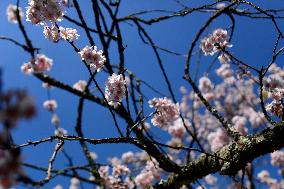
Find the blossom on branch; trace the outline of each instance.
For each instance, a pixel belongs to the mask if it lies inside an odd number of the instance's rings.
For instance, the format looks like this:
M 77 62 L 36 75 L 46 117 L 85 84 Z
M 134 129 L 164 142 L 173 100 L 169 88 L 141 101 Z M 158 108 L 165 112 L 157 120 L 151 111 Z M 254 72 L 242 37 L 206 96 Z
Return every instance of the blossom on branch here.
M 105 55 L 104 57 L 103 52 L 102 50 L 98 50 L 96 46 L 91 47 L 87 46 L 83 48 L 79 53 L 81 57 L 81 59 L 85 61 L 87 65 L 88 65 L 97 71 L 100 71 L 104 65 L 104 64 L 106 60 Z
M 44 28 L 43 33 L 46 39 L 51 40 L 56 43 L 57 42 L 59 41 L 60 37 L 60 35 L 57 27 L 53 24 L 51 25 L 53 26 L 44 26 Z
M 157 113 L 156 112 L 151 120 L 152 124 L 161 128 L 165 128 L 165 129 L 175 121 L 179 116 L 179 104 L 174 104 L 171 99 L 165 97 L 163 98 L 153 98 L 152 100 L 148 101 L 150 107 L 156 109 Z
M 58 106 L 56 100 L 46 100 L 45 102 L 44 100 L 43 107 L 49 111 L 51 111 L 51 112 L 55 110 Z
M 16 24 L 18 23 L 17 12 L 17 6 L 15 5 L 10 4 L 10 6 L 9 4 L 6 10 L 7 17 L 9 22 Z M 19 15 L 20 19 L 24 16 L 21 8 L 19 7 L 18 6 Z
M 80 35 L 77 34 L 77 30 L 72 28 L 63 28 L 61 25 L 59 28 L 60 32 L 60 36 L 61 38 L 70 42 L 72 42 L 76 40 Z
M 284 152 L 279 150 L 280 151 L 275 151 L 269 155 L 271 155 L 271 164 L 274 166 L 279 166 L 284 165 Z
M 42 24 L 47 22 L 48 21 L 54 22 L 57 21 L 61 20 L 64 14 L 64 7 L 59 0 L 29 0 L 29 5 L 27 8 L 26 13 L 27 21 L 31 22 L 33 24 Z
M 117 107 L 122 100 L 122 99 L 126 94 L 126 82 L 124 79 L 122 74 L 117 75 L 116 73 L 113 73 L 112 76 L 108 77 L 108 79 L 105 85 L 105 97 L 109 104 L 110 105 L 116 107 Z
M 35 59 L 33 59 L 29 62 L 28 63 L 24 63 L 21 67 L 21 71 L 26 74 L 39 73 L 41 73 L 45 71 L 49 71 L 51 68 L 53 64 L 53 60 L 49 58 L 43 54 L 38 54 Z
M 87 83 L 85 80 L 80 80 L 76 82 L 73 86 L 73 88 L 77 90 L 82 92 L 86 89 Z
M 228 47 L 232 47 L 233 46 L 229 44 L 228 39 L 228 31 L 220 28 L 217 29 L 215 29 L 212 34 L 210 34 L 202 39 L 200 46 L 200 47 L 206 57 L 207 56 L 209 55 L 212 56 L 216 53 L 220 51 L 220 49 L 224 49 Z M 228 55 L 222 54 L 223 55 L 219 56 L 219 60 L 223 62 L 222 63 L 228 62 L 230 61 L 230 57 Z

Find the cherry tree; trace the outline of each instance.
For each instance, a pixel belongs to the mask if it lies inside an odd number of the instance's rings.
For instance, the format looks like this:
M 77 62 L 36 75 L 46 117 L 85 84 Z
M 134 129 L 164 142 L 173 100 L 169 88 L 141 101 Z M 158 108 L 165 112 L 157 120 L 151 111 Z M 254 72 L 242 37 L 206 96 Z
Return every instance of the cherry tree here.
M 242 0 L 218 0 L 194 2 L 183 0 L 158 1 L 162 8 L 165 3 L 173 6 L 171 10 L 155 7 L 157 2 L 146 2 L 151 9 L 132 10 L 130 6 L 131 13 L 121 13 L 130 0 L 94 0 L 90 1 L 66 0 L 34 0 L 22 1 L 11 1 L 6 9 L 7 22 L 17 30 L 19 37 L 0 34 L 1 45 L 11 43 L 29 59 L 20 62 L 19 70 L 27 77 L 40 82 L 47 93 L 44 101 L 38 106 L 33 97 L 33 90 L 14 89 L 10 90 L 1 87 L 6 81 L 2 77 L 0 96 L 1 108 L 0 115 L 2 126 L 0 138 L 0 188 L 6 188 L 22 186 L 36 188 L 64 188 L 63 179 L 67 178 L 70 183 L 69 188 L 133 189 L 216 188 L 264 188 L 279 189 L 284 188 L 284 153 L 281 149 L 284 145 L 284 96 L 284 69 L 281 64 L 283 60 L 283 31 L 284 6 L 282 1 L 272 1 L 268 7 L 267 3 Z M 158 28 L 159 35 L 163 35 L 163 23 L 168 24 L 174 30 L 175 22 L 197 20 L 202 24 L 197 28 L 192 28 L 192 38 L 182 40 L 187 49 L 183 52 L 160 45 L 152 31 Z M 64 58 L 72 54 L 78 57 L 71 61 L 85 71 L 85 79 L 76 77 L 60 79 L 52 71 L 57 63 L 44 44 L 41 47 L 33 33 L 36 30 L 40 31 L 44 43 L 48 45 L 52 44 L 59 53 L 63 45 L 69 49 Z M 46 112 L 51 123 L 37 123 L 43 126 L 53 124 L 54 132 L 47 136 L 33 133 L 20 144 L 14 137 L 14 132 L 26 122 L 33 123 L 40 114 L 36 112 Z M 85 119 L 85 111 L 96 113 L 94 106 L 108 116 L 107 127 L 113 129 L 112 137 L 102 134 L 94 136 L 87 128 L 87 124 L 95 124 L 98 131 L 102 126 L 100 119 L 96 124 Z M 76 101 L 76 116 L 71 126 L 63 123 L 72 118 L 59 115 L 59 109 L 68 113 L 68 108 L 61 107 L 61 101 L 57 100 L 56 89 L 73 96 Z M 270 46 L 258 46 L 266 50 L 254 49 L 243 50 L 238 46 L 247 45 L 239 42 L 246 32 L 261 33 L 269 39 L 251 39 L 245 43 L 255 43 L 262 40 L 269 41 Z M 106 150 L 115 145 L 119 148 L 121 144 L 129 146 L 131 150 L 122 149 L 123 153 L 107 152 L 108 158 L 100 159 L 100 154 L 93 147 L 104 145 Z M 136 59 L 143 59 L 147 56 L 152 56 L 152 62 L 144 66 L 144 75 L 139 73 L 141 66 L 129 62 L 129 52 L 135 52 Z M 35 153 L 25 153 L 26 148 L 36 149 L 48 143 L 53 146 L 48 157 Z M 129 40 L 126 26 L 136 33 L 136 38 L 141 42 L 140 46 L 128 45 Z M 241 26 L 246 21 L 248 26 L 260 23 L 262 29 L 247 30 Z M 28 163 L 31 156 L 36 156 L 46 162 L 44 166 L 36 162 Z M 145 73 L 156 68 L 157 81 L 153 81 Z M 253 57 L 260 56 L 263 61 L 256 63 L 244 58 L 247 54 Z M 140 54 L 139 49 L 141 45 L 148 50 L 149 54 Z M 41 171 L 40 178 L 32 174 L 34 170 Z M 178 25 L 180 30 L 191 26 L 189 22 L 187 26 Z M 181 85 L 171 76 L 176 73 Z M 176 64 L 174 70 L 169 70 L 170 64 Z M 165 41 L 169 38 L 176 38 L 180 36 L 165 36 Z M 77 153 L 70 153 L 68 146 L 72 148 Z M 68 63 L 63 74 L 68 72 Z M 90 6 L 88 11 L 82 7 Z M 1 11 L 0 15 L 5 16 L 5 12 Z M 267 55 L 258 54 L 266 51 Z M 79 154 L 85 158 L 78 159 Z M 78 81 L 72 83 L 73 78 Z

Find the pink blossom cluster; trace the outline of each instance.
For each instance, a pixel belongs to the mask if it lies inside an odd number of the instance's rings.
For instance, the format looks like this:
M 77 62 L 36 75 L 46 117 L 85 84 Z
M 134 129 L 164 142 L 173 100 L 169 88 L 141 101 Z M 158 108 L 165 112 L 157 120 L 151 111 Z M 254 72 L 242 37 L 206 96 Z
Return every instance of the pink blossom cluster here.
M 78 39 L 79 35 L 77 34 L 77 30 L 72 28 L 63 28 L 61 25 L 59 28 L 60 33 L 60 37 L 63 39 L 68 41 L 71 42 L 76 41 L 74 40 Z
M 205 93 L 210 91 L 212 90 L 214 86 L 211 81 L 208 77 L 204 76 L 205 77 L 201 77 L 199 80 L 199 87 L 200 91 Z
M 71 3 L 70 0 L 61 0 L 63 5 L 67 7 L 69 7 Z
M 84 80 L 80 80 L 76 82 L 73 86 L 73 88 L 79 91 L 84 92 L 85 88 L 86 90 L 87 82 Z
M 53 112 L 52 118 L 51 119 L 51 123 L 56 126 L 59 126 L 60 122 L 59 116 L 55 113 Z
M 48 100 L 44 101 L 43 106 L 44 108 L 51 112 L 56 111 L 54 110 L 58 107 L 57 102 L 56 100 L 50 99 L 52 100 Z
M 14 24 L 18 23 L 17 14 L 17 6 L 15 5 L 10 4 L 10 6 L 9 4 L 6 10 L 7 17 L 9 22 L 14 23 L 16 23 Z M 19 13 L 19 17 L 21 18 L 23 17 L 23 13 L 21 8 L 19 7 L 18 9 Z
M 57 26 L 54 24 L 53 24 L 50 26 L 45 25 L 44 28 L 43 33 L 46 39 L 50 40 L 56 43 L 57 42 L 61 39 L 66 40 L 70 42 L 72 42 L 77 39 L 78 39 L 79 35 L 77 34 L 77 30 L 72 28 L 63 28 L 61 25 L 58 29 Z
M 142 189 L 146 189 L 150 187 L 155 179 L 160 179 L 161 169 L 159 167 L 157 162 L 155 161 L 147 161 L 146 164 L 145 168 L 134 178 L 134 180 L 137 186 L 138 186 Z
M 172 137 L 166 144 L 172 147 L 175 147 L 169 149 L 169 153 L 172 155 L 176 155 L 180 153 L 182 151 L 179 149 L 175 149 L 174 148 L 179 147 L 182 147 L 183 146 L 183 142 L 182 138 Z M 178 163 L 177 161 L 176 163 Z
M 33 59 L 29 62 L 28 63 L 24 63 L 21 67 L 21 71 L 26 74 L 39 73 L 41 73 L 45 71 L 49 71 L 51 68 L 53 64 L 53 60 L 49 58 L 43 54 L 38 54 L 35 59 Z
M 230 78 L 233 78 L 233 72 L 231 68 L 230 64 L 223 64 L 217 69 L 216 70 L 216 74 L 221 77 L 225 79 L 225 83 L 227 79 L 233 80 Z
M 54 87 L 48 83 L 44 82 L 43 81 L 42 86 L 43 88 L 48 89 L 52 89 Z
M 78 178 L 74 177 L 70 180 L 70 184 L 69 189 L 79 189 L 80 187 L 80 180 Z
M 95 152 L 90 152 L 90 155 L 93 160 L 97 160 L 98 156 Z
M 140 163 L 145 161 L 149 159 L 149 158 L 148 154 L 142 151 L 143 152 L 139 152 L 135 153 L 131 151 L 128 151 L 124 153 L 121 156 L 121 161 L 116 161 L 120 164 L 122 163 L 126 164 L 130 164 L 132 163 L 136 164 L 136 163 L 140 164 Z
M 235 129 L 242 135 L 247 135 L 248 133 L 248 128 L 246 127 L 247 121 L 246 117 L 242 116 L 235 116 L 232 118 L 232 122 L 233 124 Z
M 116 75 L 118 74 L 114 73 L 110 76 L 109 76 L 107 81 L 105 85 L 105 97 L 109 104 L 110 105 L 116 107 L 117 107 L 122 100 L 122 99 L 126 94 L 126 82 L 124 79 L 122 74 Z
M 271 178 L 270 174 L 267 170 L 263 170 L 257 174 L 257 178 L 261 181 L 259 182 L 265 183 L 269 186 L 271 187 L 276 185 L 277 184 L 277 180 L 272 178 Z
M 270 67 L 268 71 L 270 75 L 266 78 L 264 78 L 264 87 L 265 85 L 263 92 L 264 100 L 268 99 L 272 101 L 270 103 L 266 105 L 266 110 L 279 117 L 281 117 L 284 115 L 283 112 L 284 105 L 283 107 L 284 100 L 283 96 L 284 94 L 284 70 L 276 65 L 274 62 Z
M 207 184 L 213 186 L 211 185 L 215 185 L 217 182 L 217 178 L 214 176 L 210 174 L 206 176 L 205 177 L 204 179 Z
M 237 73 L 231 68 L 230 64 L 221 64 L 215 71 L 216 75 L 220 77 L 221 81 L 214 83 L 206 76 L 200 78 L 198 86 L 204 98 L 208 100 L 209 102 L 220 114 L 225 115 L 225 119 L 232 123 L 232 126 L 243 135 L 247 135 L 253 129 L 261 128 L 266 122 L 266 120 L 261 110 L 254 107 L 259 107 L 259 96 L 255 88 L 256 87 L 255 78 L 249 77 L 245 79 L 237 79 Z M 182 100 L 180 105 L 181 111 L 185 119 L 191 120 L 194 119 L 195 132 L 197 133 L 197 137 L 206 150 L 214 151 L 225 145 L 229 144 L 230 141 L 225 131 L 220 130 L 220 124 L 216 118 L 208 111 L 206 109 L 200 99 L 194 92 L 189 92 L 184 86 L 181 90 L 183 95 Z M 182 146 L 187 141 L 192 141 L 192 137 L 186 136 L 186 141 L 181 141 L 173 140 L 169 141 L 174 144 L 182 143 Z M 190 125 L 189 130 L 193 127 Z
M 105 56 L 103 55 L 103 51 L 101 50 L 97 50 L 99 49 L 95 46 L 91 47 L 87 46 L 82 49 L 81 50 L 79 53 L 81 57 L 81 59 L 85 61 L 88 66 L 89 64 L 89 66 L 97 71 L 100 71 L 104 65 L 104 64 L 106 60 Z
M 105 165 L 107 166 L 99 166 L 99 173 L 103 181 L 104 185 L 97 188 L 100 189 L 100 188 L 113 189 L 118 188 L 125 189 L 135 189 L 133 188 L 141 189 L 145 189 L 149 188 L 152 184 L 161 178 L 161 176 L 164 172 L 159 166 L 158 162 L 153 158 L 149 158 L 149 155 L 144 151 L 134 153 L 134 152 L 129 151 L 122 154 L 121 158 L 115 157 L 109 159 L 111 166 Z M 90 179 L 94 179 L 92 176 Z
M 200 46 L 200 47 L 206 57 L 208 55 L 212 56 L 216 53 L 220 51 L 220 49 L 224 49 L 228 47 L 232 47 L 233 46 L 229 44 L 228 39 L 228 31 L 220 28 L 216 29 L 215 29 L 212 34 L 210 34 L 202 39 Z M 231 59 L 229 55 L 225 53 L 223 53 L 217 58 L 219 59 L 221 63 L 229 63 Z
M 227 53 L 222 53 L 222 54 L 218 56 L 218 61 L 219 59 L 220 63 L 225 64 L 227 64 L 231 62 L 231 58 L 230 55 L 226 54 Z
M 184 124 L 181 118 L 178 118 L 178 119 L 174 121 L 172 125 L 168 127 L 168 133 L 172 136 L 177 138 L 181 138 L 185 135 L 186 131 L 186 128 L 184 127 L 190 128 L 191 125 L 188 120 L 184 120 L 185 122 Z
M 169 99 L 166 97 L 162 98 L 154 98 L 148 101 L 149 105 L 151 108 L 155 108 L 157 112 L 156 112 L 151 120 L 152 124 L 161 128 L 167 129 L 169 125 L 171 125 L 179 116 L 179 104 L 174 104 L 171 99 Z
M 278 116 L 281 117 L 284 115 L 283 113 L 283 109 L 284 107 L 282 102 L 281 101 L 277 101 L 273 100 L 271 103 L 266 106 L 266 108 L 269 112 L 273 113 L 273 114 Z
M 58 42 L 60 40 L 60 36 L 59 31 L 55 24 L 53 24 L 50 26 L 45 25 L 43 31 L 43 33 L 46 39 L 50 40 L 54 42 Z
M 53 189 L 63 189 L 63 186 L 58 184 L 58 186 L 57 184 L 54 188 L 53 186 Z
M 211 147 L 211 151 L 213 151 L 213 152 L 218 150 L 230 143 L 230 139 L 224 130 L 220 128 L 218 128 L 215 132 L 211 132 L 208 136 L 208 142 L 210 143 Z
M 134 161 L 135 155 L 132 151 L 128 151 L 128 152 L 123 153 L 121 157 L 122 161 L 126 162 L 124 163 L 129 163 L 133 161 Z
M 61 137 L 68 134 L 67 130 L 63 129 L 65 128 L 60 128 L 60 127 L 56 129 L 55 130 L 54 135 L 57 136 Z
M 209 101 L 213 99 L 215 95 L 214 94 L 214 90 L 213 92 L 214 87 L 213 83 L 211 81 L 207 76 L 204 76 L 199 79 L 199 86 L 198 86 L 203 95 L 205 99 Z M 198 104 L 198 101 L 195 102 Z M 200 100 L 199 103 L 200 104 L 201 104 Z M 198 97 L 197 99 L 199 99 Z
M 284 152 L 282 151 L 276 151 L 270 154 L 271 156 L 271 164 L 274 166 L 279 166 L 284 165 Z
M 271 65 L 268 70 L 269 74 L 268 80 L 271 79 L 277 81 L 278 85 L 274 87 L 279 87 L 280 85 L 283 86 L 284 82 L 283 84 L 284 73 L 283 66 L 282 68 L 276 65 L 278 64 L 274 63 L 272 64 Z M 269 86 L 272 87 L 274 86 Z
M 129 168 L 125 165 L 117 164 L 116 166 L 115 164 L 112 170 L 112 174 L 110 174 L 110 167 L 108 166 L 101 166 L 99 169 L 99 173 L 102 179 L 103 179 L 104 185 L 102 188 L 108 189 L 122 188 L 123 189 L 134 189 L 135 185 L 132 179 L 130 179 L 130 174 L 131 172 Z M 97 188 L 101 188 L 102 187 L 99 187 Z
M 215 98 L 217 96 L 214 93 L 214 85 L 211 81 L 207 76 L 204 76 L 199 79 L 198 87 L 204 98 L 209 101 Z M 189 100 L 193 98 L 195 99 L 193 104 L 194 108 L 198 108 L 199 107 L 203 104 L 196 93 L 191 93 L 190 97 L 188 97 L 188 101 Z
M 120 164 L 116 165 L 113 167 L 112 174 L 113 176 L 118 178 L 119 177 L 123 175 L 127 175 L 130 174 L 130 170 L 127 166 L 123 165 L 118 165 Z
M 33 24 L 42 24 L 47 22 L 48 21 L 55 22 L 58 20 L 62 19 L 62 18 L 64 14 L 64 10 L 60 0 L 29 0 L 28 4 L 30 5 L 27 8 L 26 13 L 27 21 L 31 22 Z
M 275 115 L 282 117 L 283 115 L 283 110 L 284 106 L 283 105 L 284 101 L 283 100 L 284 92 L 284 88 L 275 88 L 270 90 L 270 97 L 272 98 L 272 102 L 266 106 L 266 109 Z
M 284 89 L 284 69 L 277 66 L 276 63 L 272 63 L 268 70 L 269 75 L 267 76 L 269 77 L 264 78 L 264 81 L 265 89 L 269 92 L 274 92 L 274 90 Z M 273 94 L 270 93 L 269 95 L 269 96 Z M 276 96 L 277 98 L 277 95 Z

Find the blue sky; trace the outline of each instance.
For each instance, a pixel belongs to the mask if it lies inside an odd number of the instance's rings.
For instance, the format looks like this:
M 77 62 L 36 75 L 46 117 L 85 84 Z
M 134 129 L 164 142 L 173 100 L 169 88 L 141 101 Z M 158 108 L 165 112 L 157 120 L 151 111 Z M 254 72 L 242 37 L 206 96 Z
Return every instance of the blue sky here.
M 29 61 L 29 55 L 14 45 L 0 40 L 0 52 L 1 58 L 0 65 L 4 71 L 4 89 L 21 88 L 28 90 L 37 103 L 38 111 L 37 117 L 27 122 L 20 122 L 13 134 L 16 144 L 24 143 L 28 140 L 34 140 L 53 135 L 54 129 L 50 122 L 51 115 L 42 108 L 43 101 L 47 99 L 47 91 L 41 87 L 41 82 L 31 76 L 27 76 L 21 73 L 20 68 L 22 63 Z M 249 20 L 245 18 L 236 17 L 236 29 L 232 42 L 233 46 L 232 50 L 236 56 L 250 64 L 259 67 L 269 63 L 274 42 L 277 37 L 275 29 L 270 21 Z M 56 44 L 46 40 L 42 33 L 42 27 L 32 25 L 27 22 L 23 22 L 35 47 L 41 48 L 40 52 L 53 59 L 54 63 L 52 70 L 49 74 L 55 78 L 71 85 L 80 79 L 88 79 L 88 74 L 78 56 L 66 42 L 62 41 Z M 137 29 L 129 24 L 121 24 L 122 32 L 125 37 L 124 42 L 127 47 L 125 51 L 126 67 L 132 71 L 138 76 L 154 86 L 165 94 L 169 95 L 154 55 L 150 48 L 142 43 L 138 36 Z M 146 30 L 150 33 L 156 44 L 182 54 L 186 54 L 193 38 L 197 32 L 210 15 L 198 13 L 184 18 L 177 18 L 154 25 L 150 27 L 146 26 Z M 112 124 L 110 113 L 97 105 L 87 102 L 84 110 L 83 127 L 86 136 L 94 138 L 113 137 L 118 136 Z M 51 90 L 51 96 L 58 101 L 59 107 L 57 112 L 61 119 L 61 126 L 73 135 L 76 116 L 78 98 L 58 89 Z M 119 15 L 123 16 L 141 10 L 154 9 L 177 10 L 182 8 L 172 0 L 155 0 L 151 1 L 139 0 L 124 0 Z M 171 55 L 161 52 L 162 58 L 167 72 L 178 100 L 180 100 L 179 87 L 186 84 L 182 79 L 185 57 Z M 48 161 L 53 151 L 55 142 L 23 149 L 24 161 L 47 167 Z M 16 1 L 0 0 L 0 35 L 12 37 L 19 41 L 24 42 L 17 25 L 9 23 L 6 17 L 6 6 Z M 126 145 L 103 145 L 90 148 L 99 155 L 98 162 L 105 162 L 106 157 L 118 155 L 127 150 L 137 150 L 136 148 Z M 72 142 L 64 146 L 66 150 L 79 165 L 85 162 L 79 145 Z M 90 26 L 94 26 L 93 15 L 90 9 L 90 1 L 81 1 L 83 13 Z M 218 27 L 226 28 L 230 26 L 230 21 L 227 16 L 222 16 L 209 27 L 207 34 Z M 75 43 L 80 49 L 88 44 L 84 31 L 78 28 L 79 40 Z M 267 8 L 283 6 L 283 1 L 279 0 L 265 1 L 258 4 Z M 45 188 L 50 188 L 59 183 L 66 187 L 69 185 L 69 180 L 60 178 L 49 183 Z M 55 163 L 56 168 L 64 167 L 68 161 L 60 154 Z M 201 71 L 206 69 L 213 57 L 201 57 Z M 37 171 L 27 170 L 36 179 L 42 179 L 45 173 L 41 174 Z M 68 9 L 66 15 L 77 19 L 77 15 L 72 9 Z M 117 62 L 118 51 L 112 50 L 111 55 L 113 62 Z M 73 24 L 63 21 L 58 25 L 77 28 Z M 101 73 L 99 80 L 102 87 L 107 76 Z M 194 7 L 202 3 L 198 1 L 190 1 L 190 6 Z M 147 92 L 148 97 L 152 98 L 156 95 L 144 87 Z M 96 44 L 101 48 L 98 36 L 93 35 Z M 21 1 L 22 10 L 27 6 L 26 1 Z M 283 64 L 283 56 L 278 61 L 279 65 Z M 284 24 L 282 20 L 279 24 L 283 29 Z M 193 61 L 198 59 L 194 56 Z M 157 135 L 163 137 L 162 133 Z

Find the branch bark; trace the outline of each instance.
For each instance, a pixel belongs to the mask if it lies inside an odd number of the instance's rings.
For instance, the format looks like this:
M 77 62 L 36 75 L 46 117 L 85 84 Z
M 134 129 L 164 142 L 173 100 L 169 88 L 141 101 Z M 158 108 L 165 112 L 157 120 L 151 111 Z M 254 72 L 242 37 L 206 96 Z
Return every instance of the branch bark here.
M 183 185 L 188 184 L 209 174 L 218 172 L 223 175 L 234 175 L 240 170 L 255 159 L 263 155 L 267 154 L 284 147 L 284 123 L 282 122 L 270 130 L 269 128 L 259 133 L 251 136 L 245 137 L 240 137 L 239 140 L 232 143 L 224 147 L 218 151 L 212 156 L 207 155 L 203 154 L 196 160 L 191 162 L 182 168 L 181 172 L 178 174 L 173 174 L 169 176 L 167 180 L 163 181 L 163 180 L 156 184 L 153 188 L 158 189 L 179 188 Z M 229 162 L 223 159 L 230 160 Z

